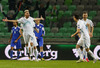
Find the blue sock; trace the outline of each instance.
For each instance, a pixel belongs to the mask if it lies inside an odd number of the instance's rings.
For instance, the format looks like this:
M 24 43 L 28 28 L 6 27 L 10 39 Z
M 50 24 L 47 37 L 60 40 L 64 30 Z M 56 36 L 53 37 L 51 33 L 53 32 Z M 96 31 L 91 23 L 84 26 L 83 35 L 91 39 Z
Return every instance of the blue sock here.
M 13 58 L 13 50 L 11 50 L 10 53 L 10 57 Z
M 84 54 L 84 59 L 86 59 L 85 56 Z
M 41 58 L 43 58 L 43 52 L 41 52 Z
M 20 56 L 18 55 L 20 55 L 20 51 L 17 51 L 17 58 L 18 60 Z

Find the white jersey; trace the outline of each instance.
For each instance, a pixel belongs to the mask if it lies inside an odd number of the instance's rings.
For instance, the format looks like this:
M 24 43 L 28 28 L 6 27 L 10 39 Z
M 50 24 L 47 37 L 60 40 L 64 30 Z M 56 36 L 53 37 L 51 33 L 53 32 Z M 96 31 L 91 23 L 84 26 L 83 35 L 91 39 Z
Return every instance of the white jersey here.
M 86 38 L 90 38 L 89 34 L 86 27 L 86 23 L 84 21 L 80 20 L 77 22 L 77 29 L 80 29 L 81 35 L 81 37 Z
M 86 19 L 86 20 L 85 22 L 83 18 L 82 21 L 84 21 L 86 24 L 90 24 L 90 27 L 93 27 L 94 26 L 92 21 L 90 19 Z M 86 25 L 88 31 L 89 33 L 88 27 Z
M 35 34 L 33 32 L 35 25 L 34 18 L 30 17 L 26 19 L 27 18 L 23 17 L 17 20 L 19 24 L 20 22 L 23 30 L 23 33 L 27 33 L 27 34 L 31 35 Z

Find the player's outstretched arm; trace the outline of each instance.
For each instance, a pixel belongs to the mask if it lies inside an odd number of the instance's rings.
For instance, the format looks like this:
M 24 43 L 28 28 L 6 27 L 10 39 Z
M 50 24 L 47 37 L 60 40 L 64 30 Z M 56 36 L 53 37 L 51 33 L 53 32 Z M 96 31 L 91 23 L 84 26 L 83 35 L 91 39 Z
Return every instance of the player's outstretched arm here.
M 44 20 L 44 19 L 41 15 L 41 18 L 34 18 L 34 20 Z
M 5 22 L 19 22 L 16 20 L 8 20 L 7 18 L 2 20 Z
M 78 30 L 72 35 L 70 36 L 73 37 L 80 32 L 80 29 L 76 29 Z

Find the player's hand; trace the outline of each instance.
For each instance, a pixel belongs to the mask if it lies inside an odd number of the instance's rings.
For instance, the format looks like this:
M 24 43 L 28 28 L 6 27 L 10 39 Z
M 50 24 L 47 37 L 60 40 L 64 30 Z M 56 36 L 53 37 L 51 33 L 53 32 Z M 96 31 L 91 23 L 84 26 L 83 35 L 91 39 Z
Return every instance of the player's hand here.
M 44 19 L 41 15 L 41 20 L 45 20 Z
M 11 40 L 8 40 L 8 43 L 11 43 Z
M 17 43 L 18 40 L 13 41 L 16 43 Z
M 92 39 L 93 35 L 92 32 L 91 34 L 90 32 L 89 34 Z
M 38 37 L 35 38 L 38 39 Z
M 74 35 L 71 35 L 71 37 L 74 37 Z
M 44 34 L 41 35 L 44 36 Z
M 5 22 L 7 22 L 9 20 L 6 18 L 2 20 Z

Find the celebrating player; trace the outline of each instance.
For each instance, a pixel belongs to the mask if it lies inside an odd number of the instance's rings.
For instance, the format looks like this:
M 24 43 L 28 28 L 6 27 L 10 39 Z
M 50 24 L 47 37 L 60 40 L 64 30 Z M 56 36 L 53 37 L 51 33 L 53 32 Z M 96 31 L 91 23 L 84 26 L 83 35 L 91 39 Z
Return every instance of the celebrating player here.
M 31 48 L 30 49 L 33 49 L 34 47 L 35 59 L 37 62 L 37 54 L 38 56 L 37 51 L 37 46 L 36 48 L 37 44 L 38 46 L 35 35 L 33 32 L 35 25 L 34 20 L 45 20 L 41 17 L 42 18 L 34 18 L 30 17 L 30 15 L 29 10 L 26 10 L 24 11 L 25 15 L 24 13 L 25 16 L 17 20 L 9 20 L 6 18 L 7 19 L 3 19 L 3 21 L 8 22 L 17 22 L 22 24 L 23 26 L 23 36 L 26 47 L 26 48 L 29 58 L 32 56 L 32 52 L 29 52 L 29 47 L 28 44 L 30 41 Z M 30 50 L 31 51 L 33 50 Z M 32 59 L 32 58 L 31 57 L 31 59 Z
M 37 39 L 38 44 L 39 44 L 41 56 L 41 60 L 44 60 L 43 55 L 43 37 L 45 34 L 44 25 L 40 23 L 39 19 L 37 22 L 36 20 L 36 27 L 39 31 L 39 32 L 38 34 L 35 30 L 34 33 L 35 31 L 35 35 Z
M 95 63 L 97 59 L 96 58 L 90 49 L 89 50 L 90 44 L 90 35 L 89 37 L 90 30 L 89 33 L 88 32 L 86 26 L 87 25 L 89 30 L 91 29 L 89 29 L 90 27 L 90 25 L 85 23 L 84 21 L 80 20 L 78 15 L 74 15 L 73 18 L 76 23 L 77 21 L 77 31 L 72 35 L 70 36 L 73 37 L 80 32 L 81 32 L 81 34 L 80 38 L 77 43 L 76 48 L 79 54 L 80 58 L 77 62 L 82 62 L 83 60 L 83 56 L 81 52 L 80 54 L 80 46 L 82 46 L 86 49 L 87 53 L 89 53 L 94 60 L 93 64 L 94 63 Z
M 20 27 L 18 27 L 18 23 L 16 22 L 13 23 L 12 32 L 10 37 L 9 44 L 11 41 L 11 48 L 10 55 L 12 60 L 13 56 L 13 50 L 15 45 L 16 45 L 16 49 L 18 49 L 17 54 L 17 59 L 19 59 L 20 55 L 19 57 L 20 53 L 21 45 L 21 40 L 20 39 L 22 35 L 22 33 Z

